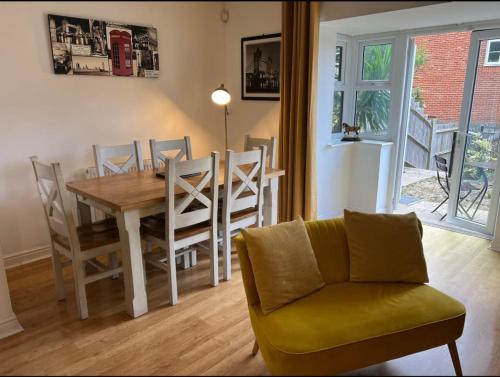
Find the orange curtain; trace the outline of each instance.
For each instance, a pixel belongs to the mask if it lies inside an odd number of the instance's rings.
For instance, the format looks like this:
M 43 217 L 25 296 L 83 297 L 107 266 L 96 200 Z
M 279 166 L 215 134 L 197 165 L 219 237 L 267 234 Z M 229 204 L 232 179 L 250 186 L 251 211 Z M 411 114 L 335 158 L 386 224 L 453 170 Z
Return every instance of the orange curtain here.
M 300 216 L 306 219 L 316 219 L 316 201 L 315 142 L 315 111 L 316 69 L 319 28 L 319 2 L 293 1 L 283 1 L 282 6 L 282 35 L 281 58 L 281 103 L 279 137 L 279 157 L 280 165 L 286 172 L 280 187 L 280 193 L 279 208 L 281 221 L 288 221 Z

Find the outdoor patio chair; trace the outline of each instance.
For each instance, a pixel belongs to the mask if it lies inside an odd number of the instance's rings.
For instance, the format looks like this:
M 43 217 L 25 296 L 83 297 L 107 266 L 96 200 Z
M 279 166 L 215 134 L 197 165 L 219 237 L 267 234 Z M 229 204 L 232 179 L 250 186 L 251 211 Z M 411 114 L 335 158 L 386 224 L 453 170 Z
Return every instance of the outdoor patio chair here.
M 478 187 L 472 183 L 468 181 L 463 181 L 460 186 L 460 190 L 458 207 L 471 221 L 472 218 L 468 213 L 468 211 L 482 192 L 482 189 Z M 438 182 L 445 194 L 445 199 L 435 208 L 430 212 L 432 213 L 436 212 L 441 206 L 449 200 L 450 187 L 449 178 L 448 176 L 449 172 L 448 164 L 446 159 L 437 155 L 433 155 L 436 163 L 436 170 Z M 471 195 L 473 191 L 477 191 L 478 193 L 477 197 L 467 209 L 463 208 L 462 202 Z M 440 218 L 441 222 L 447 215 L 446 213 Z

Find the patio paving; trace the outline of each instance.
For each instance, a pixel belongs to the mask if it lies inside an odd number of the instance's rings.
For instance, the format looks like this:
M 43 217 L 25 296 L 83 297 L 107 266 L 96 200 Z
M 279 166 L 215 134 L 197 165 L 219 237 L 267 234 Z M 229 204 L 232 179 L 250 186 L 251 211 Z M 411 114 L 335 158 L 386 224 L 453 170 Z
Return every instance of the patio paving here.
M 414 211 L 423 223 L 457 231 L 464 231 L 464 229 L 446 221 L 447 218 L 440 220 L 443 215 L 447 212 L 448 206 L 448 202 L 442 205 L 435 213 L 430 213 L 447 197 L 437 181 L 435 171 L 405 167 L 403 174 L 402 181 L 401 200 L 395 213 L 406 213 Z M 474 216 L 474 221 L 482 224 L 486 223 L 490 201 L 490 189 L 489 189 L 480 207 Z M 475 196 L 474 192 L 470 197 L 463 201 L 464 208 L 468 208 Z M 471 216 L 477 205 L 477 201 L 468 212 Z M 467 218 L 463 214 L 462 218 Z M 482 186 L 476 185 L 480 188 Z

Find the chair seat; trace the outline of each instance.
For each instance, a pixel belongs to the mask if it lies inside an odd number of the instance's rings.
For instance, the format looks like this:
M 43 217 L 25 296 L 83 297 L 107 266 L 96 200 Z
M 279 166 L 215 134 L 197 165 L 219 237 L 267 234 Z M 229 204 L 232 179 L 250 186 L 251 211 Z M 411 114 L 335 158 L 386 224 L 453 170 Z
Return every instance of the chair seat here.
M 233 222 L 247 218 L 254 216 L 257 216 L 258 212 L 258 210 L 254 208 L 249 208 L 251 209 L 246 209 L 241 211 L 235 212 L 230 215 L 231 222 Z M 223 222 L 222 221 L 222 210 L 220 210 L 218 216 L 219 223 Z
M 331 374 L 388 360 L 448 343 L 458 338 L 462 333 L 465 316 L 465 308 L 461 303 L 427 285 L 396 283 L 355 283 L 347 282 L 327 285 L 320 290 L 267 315 L 263 315 L 259 304 L 249 308 L 253 324 L 264 358 L 274 362 L 266 364 L 273 366 L 272 374 L 311 374 L 311 365 L 315 365 L 314 374 Z
M 148 217 L 141 220 L 141 235 L 150 235 L 159 239 L 165 240 L 165 222 L 163 219 L 155 217 Z M 183 228 L 177 229 L 175 231 L 175 235 L 174 237 L 176 241 L 184 239 L 203 232 L 209 231 L 211 227 L 210 223 L 207 220 L 206 222 Z
M 119 233 L 115 218 L 109 218 L 104 220 L 80 226 L 77 229 L 81 250 L 83 251 L 119 242 Z M 70 248 L 68 239 L 60 235 L 56 235 L 53 241 L 67 249 Z

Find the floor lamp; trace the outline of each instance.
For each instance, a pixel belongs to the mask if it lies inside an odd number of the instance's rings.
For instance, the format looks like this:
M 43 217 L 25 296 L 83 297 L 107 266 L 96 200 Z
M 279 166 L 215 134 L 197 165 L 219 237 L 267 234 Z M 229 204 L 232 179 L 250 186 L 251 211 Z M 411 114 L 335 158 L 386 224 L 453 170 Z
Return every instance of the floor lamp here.
M 229 92 L 225 88 L 223 84 L 222 84 L 213 91 L 211 97 L 213 102 L 220 106 L 224 106 L 224 113 L 225 135 L 225 149 L 228 150 L 228 141 L 227 122 L 227 118 L 228 114 L 227 105 L 231 100 L 231 96 Z

